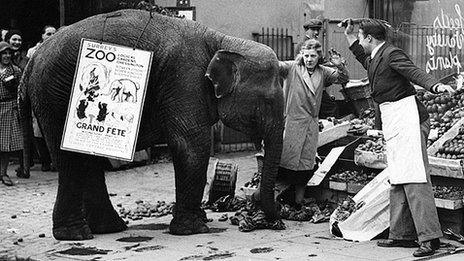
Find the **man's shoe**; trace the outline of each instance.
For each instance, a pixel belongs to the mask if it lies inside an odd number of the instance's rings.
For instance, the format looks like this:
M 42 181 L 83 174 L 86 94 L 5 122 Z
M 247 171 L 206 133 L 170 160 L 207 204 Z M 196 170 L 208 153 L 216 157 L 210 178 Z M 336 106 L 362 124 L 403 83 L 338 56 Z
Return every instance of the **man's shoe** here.
M 433 255 L 435 252 L 435 250 L 433 246 L 432 248 L 433 243 L 431 242 L 434 240 L 429 240 L 431 241 L 425 241 L 421 243 L 420 242 L 420 246 L 415 252 L 414 250 L 413 256 L 416 257 L 421 257 Z
M 415 241 L 411 240 L 395 240 L 388 239 L 384 240 L 381 240 L 377 242 L 377 246 L 382 247 L 395 247 L 414 248 L 418 246 L 418 245 Z

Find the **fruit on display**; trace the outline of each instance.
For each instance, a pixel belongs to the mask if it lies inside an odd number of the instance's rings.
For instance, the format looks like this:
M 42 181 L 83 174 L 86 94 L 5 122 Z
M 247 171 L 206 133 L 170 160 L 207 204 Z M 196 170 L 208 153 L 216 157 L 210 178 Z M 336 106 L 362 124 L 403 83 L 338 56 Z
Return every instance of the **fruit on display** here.
M 454 200 L 459 199 L 463 199 L 464 197 L 464 187 L 454 186 L 440 186 L 436 185 L 438 186 L 433 186 L 434 196 L 435 198 L 446 199 Z
M 434 94 L 429 92 L 423 91 L 418 91 L 417 94 L 418 99 L 424 104 L 430 117 L 430 125 L 431 129 L 436 129 L 438 132 L 438 136 L 434 139 L 428 141 L 428 146 L 439 138 L 448 130 L 460 119 L 464 116 L 464 91 L 461 89 L 456 91 L 453 95 L 445 94 Z M 453 85 L 452 81 L 449 83 L 452 87 Z
M 464 159 L 464 126 L 460 126 L 459 130 L 458 135 L 451 139 L 446 141 L 438 150 L 435 156 L 440 158 L 451 159 Z
M 364 185 L 368 183 L 373 179 L 376 177 L 377 173 L 371 171 L 361 170 L 362 171 L 354 170 L 344 170 L 346 171 L 341 171 L 332 175 L 329 179 L 330 181 L 348 183 L 360 184 Z
M 366 133 L 368 129 L 373 129 L 373 128 L 375 124 L 375 111 L 371 109 L 366 109 L 361 113 L 359 118 L 352 119 L 350 122 L 351 124 L 351 128 L 347 131 L 354 134 L 362 134 Z
M 385 150 L 386 145 L 385 141 L 383 137 L 381 137 L 374 140 L 368 139 L 365 143 L 361 144 L 358 145 L 357 149 L 364 151 L 368 151 L 376 153 L 384 153 L 386 149 Z

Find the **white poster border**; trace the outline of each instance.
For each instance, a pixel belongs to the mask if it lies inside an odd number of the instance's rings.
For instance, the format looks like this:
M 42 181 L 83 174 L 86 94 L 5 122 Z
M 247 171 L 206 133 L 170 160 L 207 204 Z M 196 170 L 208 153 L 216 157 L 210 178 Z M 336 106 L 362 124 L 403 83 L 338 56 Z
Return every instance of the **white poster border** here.
M 74 92 L 77 76 L 77 71 L 78 71 L 82 53 L 83 46 L 85 41 L 101 44 L 106 44 L 118 47 L 129 48 L 136 50 L 137 48 L 106 42 L 93 39 L 85 38 L 81 38 L 79 49 L 78 57 L 76 64 L 71 91 L 71 97 L 70 95 L 68 106 L 65 124 L 62 131 L 62 136 L 60 145 L 60 149 L 67 151 L 81 153 L 94 156 L 100 156 L 118 160 L 129 161 L 133 161 L 135 155 L 138 138 L 139 131 L 145 100 L 153 59 L 153 51 L 138 49 L 144 51 L 149 52 L 150 55 L 147 72 L 147 78 L 143 89 L 142 100 L 139 110 L 139 116 L 137 122 L 135 138 L 132 150 L 130 159 L 128 158 L 119 157 L 108 154 L 88 151 L 73 148 L 63 147 L 63 145 L 65 138 L 65 131 L 68 124 L 69 116 L 71 111 Z

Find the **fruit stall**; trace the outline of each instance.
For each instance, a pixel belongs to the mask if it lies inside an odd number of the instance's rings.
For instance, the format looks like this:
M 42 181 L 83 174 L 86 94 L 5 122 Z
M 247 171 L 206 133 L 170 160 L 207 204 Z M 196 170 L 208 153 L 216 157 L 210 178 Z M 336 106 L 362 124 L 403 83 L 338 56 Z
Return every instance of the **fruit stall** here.
M 440 221 L 444 230 L 449 228 L 456 232 L 463 233 L 464 229 L 464 169 L 464 90 L 459 88 L 454 95 L 436 95 L 418 88 L 417 97 L 425 105 L 430 117 L 431 130 L 427 144 L 434 195 Z M 362 109 L 355 118 L 350 120 L 350 128 L 344 137 L 318 147 L 318 154 L 325 161 L 332 149 L 343 147 L 344 149 L 332 166 L 318 186 L 308 186 L 307 192 L 310 196 L 342 204 L 347 197 L 352 197 L 387 167 L 388 161 L 385 151 L 385 141 L 379 133 L 373 130 L 374 124 L 373 108 Z M 451 78 L 450 85 L 456 88 L 456 78 Z
M 314 199 L 319 202 L 330 202 L 335 210 L 333 216 L 341 222 L 356 212 L 356 208 L 346 206 L 363 205 L 352 200 L 366 195 L 366 188 L 376 187 L 372 184 L 386 182 L 382 196 L 388 205 L 388 175 L 382 174 L 388 164 L 385 147 L 386 145 L 381 132 L 374 129 L 375 121 L 375 114 L 372 98 L 367 94 L 366 87 L 368 82 L 361 80 L 348 85 L 354 99 L 355 115 L 350 115 L 340 119 L 324 119 L 320 121 L 320 137 L 318 147 L 318 155 L 321 160 L 318 168 L 308 184 L 305 196 Z M 425 105 L 430 117 L 430 133 L 427 143 L 433 191 L 441 225 L 443 230 L 450 229 L 455 232 L 463 234 L 464 230 L 464 123 L 464 91 L 462 87 L 462 81 L 456 85 L 456 79 L 464 78 L 464 74 L 457 77 L 450 77 L 447 83 L 458 90 L 452 95 L 436 95 L 417 87 L 417 98 Z M 242 188 L 249 196 L 258 188 L 260 174 L 258 174 Z M 258 166 L 260 161 L 261 154 L 257 154 Z

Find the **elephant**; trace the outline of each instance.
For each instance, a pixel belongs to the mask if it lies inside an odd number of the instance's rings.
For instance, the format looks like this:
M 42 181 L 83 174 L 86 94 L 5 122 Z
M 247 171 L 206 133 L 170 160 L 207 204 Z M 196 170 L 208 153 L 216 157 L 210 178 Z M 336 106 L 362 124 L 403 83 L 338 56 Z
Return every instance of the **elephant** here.
M 208 232 L 206 213 L 200 206 L 206 182 L 206 174 L 210 155 L 211 127 L 220 120 L 227 126 L 249 135 L 256 146 L 264 141 L 265 152 L 261 183 L 255 198 L 256 203 L 264 212 L 268 221 L 280 222 L 274 196 L 274 187 L 282 149 L 284 100 L 279 78 L 278 58 L 271 48 L 260 43 L 226 35 L 194 21 L 168 17 L 141 10 L 121 10 L 116 12 L 95 15 L 63 28 L 41 45 L 25 69 L 20 85 L 20 104 L 26 143 L 30 132 L 29 120 L 31 110 L 35 113 L 58 171 L 58 188 L 53 213 L 53 236 L 59 240 L 84 240 L 93 238 L 95 234 L 120 232 L 128 228 L 114 208 L 109 198 L 104 175 L 104 157 L 61 150 L 60 146 L 77 62 L 81 39 L 85 38 L 152 51 L 153 55 L 136 147 L 137 151 L 146 148 L 162 137 L 166 140 L 172 157 L 175 174 L 175 203 L 168 231 L 174 235 L 188 235 Z M 27 158 L 29 154 L 27 147 L 25 153 Z
M 111 95 L 111 100 L 119 102 L 129 102 L 136 103 L 137 101 L 137 92 L 139 88 L 138 84 L 129 79 L 117 79 L 119 80 L 115 80 L 110 84 L 109 91 L 108 95 Z

